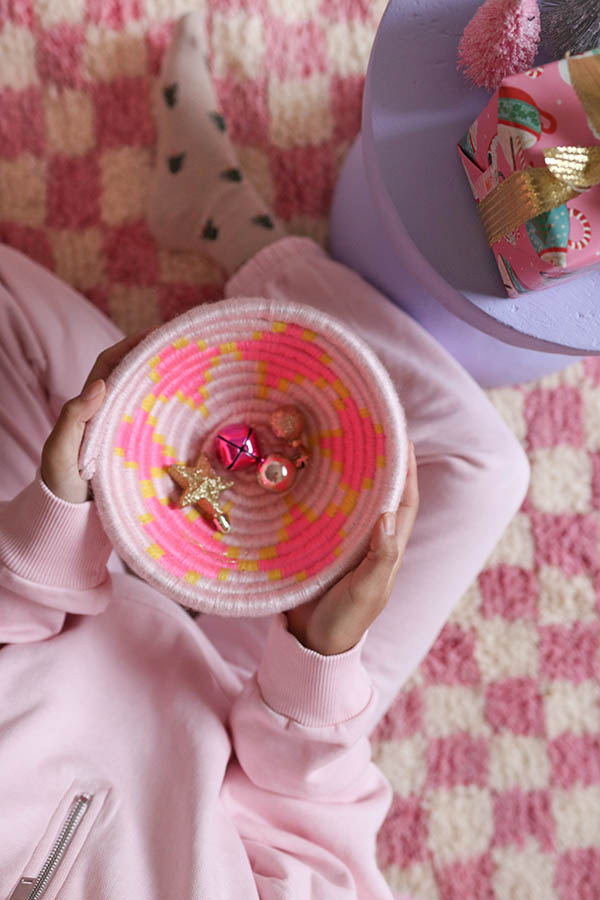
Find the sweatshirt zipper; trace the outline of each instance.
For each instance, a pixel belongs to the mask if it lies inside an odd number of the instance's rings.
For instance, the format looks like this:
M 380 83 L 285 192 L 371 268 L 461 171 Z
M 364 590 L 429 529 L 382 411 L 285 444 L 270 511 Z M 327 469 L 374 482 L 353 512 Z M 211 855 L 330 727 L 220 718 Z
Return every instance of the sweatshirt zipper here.
M 88 793 L 82 793 L 75 796 L 73 800 L 59 834 L 35 879 L 23 876 L 9 900 L 39 900 L 43 895 L 50 884 L 92 800 L 92 795 Z

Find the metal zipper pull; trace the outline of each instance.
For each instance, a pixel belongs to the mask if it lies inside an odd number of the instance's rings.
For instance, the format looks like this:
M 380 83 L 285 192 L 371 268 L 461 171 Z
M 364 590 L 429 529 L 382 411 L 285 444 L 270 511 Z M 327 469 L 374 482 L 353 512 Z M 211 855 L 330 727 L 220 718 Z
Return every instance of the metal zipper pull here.
M 35 885 L 37 878 L 22 877 L 13 892 L 7 900 L 28 900 L 32 890 Z
M 37 877 L 22 877 L 8 900 L 38 900 L 42 897 L 54 876 L 91 802 L 93 795 L 86 793 L 81 793 L 74 798 L 62 827 Z

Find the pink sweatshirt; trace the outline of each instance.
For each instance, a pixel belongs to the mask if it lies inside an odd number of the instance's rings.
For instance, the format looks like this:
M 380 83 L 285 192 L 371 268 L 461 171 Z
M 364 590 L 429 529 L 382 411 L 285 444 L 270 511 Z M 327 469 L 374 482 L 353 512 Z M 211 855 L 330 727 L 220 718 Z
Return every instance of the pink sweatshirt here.
M 391 787 L 371 759 L 367 729 L 376 693 L 361 662 L 362 642 L 344 654 L 326 657 L 305 648 L 287 631 L 284 614 L 273 616 L 264 655 L 255 674 L 243 683 L 203 633 L 201 623 L 136 577 L 106 571 L 110 548 L 93 503 L 71 504 L 56 498 L 37 476 L 14 500 L 0 504 L 0 663 L 0 898 L 28 898 L 41 871 L 47 873 L 47 888 L 34 895 L 49 900 L 245 900 L 389 900 L 393 895 L 376 865 L 375 838 L 391 804 Z

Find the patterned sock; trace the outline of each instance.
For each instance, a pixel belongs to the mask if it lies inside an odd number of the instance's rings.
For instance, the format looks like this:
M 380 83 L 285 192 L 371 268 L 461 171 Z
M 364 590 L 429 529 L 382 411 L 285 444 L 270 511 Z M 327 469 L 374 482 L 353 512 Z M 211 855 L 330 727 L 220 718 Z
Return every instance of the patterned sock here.
M 150 230 L 162 245 L 171 249 L 196 250 L 213 257 L 230 275 L 263 247 L 285 236 L 285 231 L 253 187 L 245 178 L 227 133 L 227 125 L 220 111 L 207 66 L 207 46 L 203 13 L 193 12 L 180 20 L 162 66 L 157 116 L 158 136 L 156 159 L 148 205 L 148 222 Z

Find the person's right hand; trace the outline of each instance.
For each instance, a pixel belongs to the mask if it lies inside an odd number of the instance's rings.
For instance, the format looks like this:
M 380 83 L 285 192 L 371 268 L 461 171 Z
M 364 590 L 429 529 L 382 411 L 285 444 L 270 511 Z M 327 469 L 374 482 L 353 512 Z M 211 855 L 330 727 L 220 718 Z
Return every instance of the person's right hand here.
M 418 511 L 419 497 L 414 446 L 411 441 L 407 476 L 403 497 L 396 511 L 386 513 L 378 519 L 372 533 L 369 551 L 359 565 L 335 584 L 321 597 L 287 611 L 288 629 L 302 645 L 323 655 L 333 655 L 345 652 L 355 646 L 375 619 L 384 609 L 389 599 Z
M 101 407 L 105 394 L 105 380 L 117 365 L 153 328 L 148 328 L 141 332 L 127 337 L 104 350 L 98 357 L 79 395 L 67 401 L 63 406 L 58 419 L 43 448 L 41 463 L 41 477 L 49 489 L 58 497 L 71 503 L 80 503 L 88 500 L 89 490 L 88 482 L 81 478 L 78 466 L 79 453 L 86 424 Z

